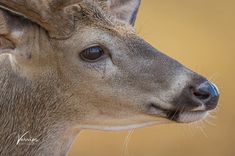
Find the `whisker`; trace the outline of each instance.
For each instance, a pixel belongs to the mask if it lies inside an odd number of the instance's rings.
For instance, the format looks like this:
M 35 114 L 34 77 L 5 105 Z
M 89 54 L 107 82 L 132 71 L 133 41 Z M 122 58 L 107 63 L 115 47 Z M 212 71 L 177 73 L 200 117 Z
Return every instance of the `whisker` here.
M 184 104 L 182 108 L 181 108 L 178 106 L 175 112 L 174 113 L 174 114 L 171 119 L 175 119 L 174 118 L 176 114 L 181 114 L 183 111 L 185 107 L 185 106 Z
M 192 131 L 195 129 L 192 128 L 193 124 L 194 123 L 190 123 L 189 125 L 188 123 L 188 127 L 191 135 L 193 137 L 195 133 Z
M 208 136 L 205 131 L 203 127 L 204 122 L 203 121 L 202 119 L 201 121 L 197 121 L 195 124 L 197 128 L 198 129 L 199 129 L 202 134 L 207 138 L 208 138 Z
M 177 104 L 177 109 L 176 110 L 171 118 L 172 121 L 178 112 L 180 108 L 179 104 L 178 106 Z
M 187 131 L 185 126 L 180 126 L 183 130 L 183 135 L 186 136 L 187 132 Z M 177 125 L 178 125 L 178 124 L 177 123 Z
M 218 117 L 210 113 L 208 114 L 208 118 L 216 119 Z
M 128 148 L 128 144 L 130 141 L 132 134 L 133 136 L 134 130 L 133 128 L 132 130 L 130 130 L 125 138 L 123 146 L 123 150 L 122 155 L 124 156 L 128 156 L 129 154 Z
M 180 111 L 179 113 L 182 113 L 184 110 L 186 106 L 187 105 L 183 105 L 183 106 Z
M 202 120 L 207 124 L 214 127 L 216 126 L 216 124 L 211 122 L 212 121 L 210 121 L 206 119 Z
M 208 79 L 208 80 L 213 81 L 217 80 L 216 79 L 216 75 L 218 78 L 218 73 L 215 73 L 211 75 Z
M 207 138 L 208 138 L 208 136 L 205 131 L 201 126 L 197 127 L 199 128 L 203 135 Z

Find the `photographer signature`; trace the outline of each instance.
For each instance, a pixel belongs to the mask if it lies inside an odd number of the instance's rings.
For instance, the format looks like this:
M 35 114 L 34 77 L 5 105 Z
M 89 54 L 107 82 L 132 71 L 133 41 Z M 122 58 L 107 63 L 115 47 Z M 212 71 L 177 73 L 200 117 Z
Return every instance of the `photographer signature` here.
M 17 141 L 16 145 L 23 144 L 32 145 L 38 142 L 39 140 L 36 138 L 34 138 L 26 134 L 29 134 L 29 131 L 25 132 L 23 135 L 19 135 L 18 133 L 17 137 Z

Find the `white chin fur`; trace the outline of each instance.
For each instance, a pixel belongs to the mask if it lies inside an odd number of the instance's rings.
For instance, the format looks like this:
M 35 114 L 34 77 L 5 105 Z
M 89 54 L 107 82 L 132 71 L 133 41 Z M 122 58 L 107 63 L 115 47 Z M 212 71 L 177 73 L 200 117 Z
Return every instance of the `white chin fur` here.
M 153 121 L 137 124 L 120 125 L 109 125 L 111 126 L 105 125 L 80 125 L 79 128 L 82 129 L 92 129 L 96 130 L 111 131 L 121 131 L 133 129 L 145 127 L 155 125 L 167 123 L 170 121 L 166 120 L 163 119 L 158 121 Z
M 184 112 L 180 113 L 177 121 L 180 122 L 187 123 L 197 121 L 204 118 L 208 115 L 208 112 L 196 111 L 194 112 Z

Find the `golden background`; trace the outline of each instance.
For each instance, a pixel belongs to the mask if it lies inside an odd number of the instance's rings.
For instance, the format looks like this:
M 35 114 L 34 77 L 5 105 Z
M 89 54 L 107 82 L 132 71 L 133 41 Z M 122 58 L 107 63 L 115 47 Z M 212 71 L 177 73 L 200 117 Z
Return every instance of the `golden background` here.
M 127 148 L 129 152 L 123 152 L 125 149 L 123 144 L 128 132 L 111 132 L 89 131 L 82 131 L 70 152 L 69 156 L 235 156 L 235 104 L 234 100 L 235 96 L 235 87 L 234 83 L 235 79 L 235 0 L 143 0 L 138 17 L 136 28 L 140 35 L 158 49 L 169 55 L 195 71 L 204 75 L 217 84 L 220 89 L 221 95 L 218 111 L 214 116 L 208 118 L 207 122 L 189 125 L 178 124 L 162 125 L 135 130 L 129 141 Z

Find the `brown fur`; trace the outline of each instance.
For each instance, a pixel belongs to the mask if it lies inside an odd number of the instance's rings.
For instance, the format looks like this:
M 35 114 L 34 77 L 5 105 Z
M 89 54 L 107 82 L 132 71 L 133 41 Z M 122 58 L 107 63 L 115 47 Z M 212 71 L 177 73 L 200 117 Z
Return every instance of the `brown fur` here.
M 66 155 L 73 140 L 80 130 L 88 128 L 107 130 L 121 130 L 140 127 L 169 121 L 163 112 L 153 112 L 149 104 L 154 101 L 166 109 L 176 108 L 177 103 L 172 102 L 193 79 L 205 79 L 186 68 L 176 61 L 161 53 L 137 36 L 132 25 L 140 2 L 134 0 L 127 3 L 111 1 L 112 7 L 100 1 L 64 1 L 60 1 L 60 10 L 64 10 L 63 6 L 65 3 L 69 14 L 61 16 L 73 19 L 72 30 L 69 25 L 64 32 L 60 32 L 67 21 L 62 18 L 43 23 L 42 20 L 59 15 L 52 12 L 47 16 L 34 17 L 33 11 L 41 11 L 33 8 L 22 12 L 23 5 L 11 5 L 8 1 L 0 0 L 0 4 L 6 9 L 0 10 L 0 85 L 0 155 L 41 156 Z M 108 49 L 109 53 L 107 59 L 94 63 L 84 62 L 79 57 L 80 52 L 93 44 L 100 44 Z M 31 137 L 37 138 L 38 142 L 32 145 L 16 145 L 18 135 L 21 135 L 28 131 Z M 128 8 L 126 14 L 128 18 L 123 18 L 116 14 L 120 8 Z M 56 5 L 46 5 L 42 2 L 42 6 L 58 6 Z M 101 9 L 106 5 L 106 9 Z M 131 9 L 134 3 L 135 7 Z M 22 14 L 28 18 L 22 17 Z

